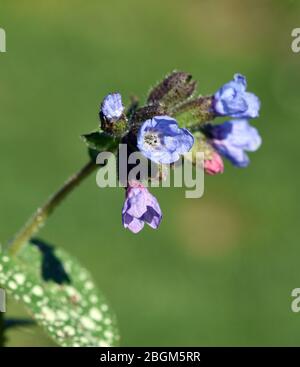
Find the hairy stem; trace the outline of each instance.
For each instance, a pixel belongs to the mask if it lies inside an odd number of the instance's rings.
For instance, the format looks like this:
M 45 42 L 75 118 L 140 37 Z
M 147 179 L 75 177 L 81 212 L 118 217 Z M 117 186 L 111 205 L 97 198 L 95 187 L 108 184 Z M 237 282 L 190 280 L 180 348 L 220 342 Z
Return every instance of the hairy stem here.
M 34 214 L 20 231 L 16 235 L 13 239 L 9 244 L 9 251 L 11 255 L 15 255 L 19 252 L 29 239 L 33 237 L 44 224 L 46 220 L 60 203 L 67 197 L 69 193 L 96 169 L 97 167 L 96 163 L 91 160 L 80 170 L 68 179 L 58 191 L 54 193 L 42 207 L 38 208 Z

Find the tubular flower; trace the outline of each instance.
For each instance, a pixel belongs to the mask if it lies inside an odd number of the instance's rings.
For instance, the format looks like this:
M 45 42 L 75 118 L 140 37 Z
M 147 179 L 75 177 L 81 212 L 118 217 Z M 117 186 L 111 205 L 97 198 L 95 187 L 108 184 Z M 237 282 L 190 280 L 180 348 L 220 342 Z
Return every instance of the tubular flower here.
M 246 79 L 243 75 L 239 74 L 235 74 L 233 80 L 225 84 L 216 92 L 214 96 L 213 109 L 216 115 L 223 116 L 228 116 L 236 118 L 254 118 L 258 117 L 259 113 L 260 105 L 260 101 L 258 97 L 254 94 L 246 91 L 247 85 Z
M 150 193 L 147 188 L 138 182 L 131 182 L 128 187 L 126 191 L 126 196 L 124 204 L 122 211 L 122 216 L 123 226 L 128 229 L 134 233 L 137 233 L 143 229 L 145 222 L 152 228 L 157 229 L 160 224 L 162 217 L 162 213 L 160 207 L 156 198 L 152 195 Z

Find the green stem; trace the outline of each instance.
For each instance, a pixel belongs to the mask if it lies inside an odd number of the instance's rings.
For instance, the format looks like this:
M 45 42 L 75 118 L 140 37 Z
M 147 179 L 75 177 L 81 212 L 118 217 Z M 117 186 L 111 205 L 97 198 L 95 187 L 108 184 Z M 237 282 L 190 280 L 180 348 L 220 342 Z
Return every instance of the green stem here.
M 68 179 L 58 191 L 53 194 L 43 206 L 38 209 L 21 230 L 14 238 L 9 244 L 9 251 L 11 255 L 16 255 L 22 248 L 30 238 L 32 238 L 44 224 L 46 220 L 60 203 L 66 198 L 68 194 L 97 168 L 96 162 L 90 161 L 80 170 Z

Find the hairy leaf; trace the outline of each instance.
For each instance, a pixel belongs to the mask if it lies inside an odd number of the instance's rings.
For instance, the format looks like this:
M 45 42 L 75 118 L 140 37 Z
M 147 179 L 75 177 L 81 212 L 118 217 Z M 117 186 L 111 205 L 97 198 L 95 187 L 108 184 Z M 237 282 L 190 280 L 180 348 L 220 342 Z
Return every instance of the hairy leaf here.
M 107 134 L 103 132 L 95 131 L 81 136 L 84 141 L 88 147 L 89 148 L 95 150 L 99 152 L 107 151 L 114 152 L 117 148 L 119 143 L 119 139 Z
M 30 314 L 60 346 L 113 346 L 118 344 L 119 337 L 115 318 L 104 296 L 97 289 L 88 271 L 64 251 L 38 240 L 33 240 L 30 244 L 26 245 L 17 257 L 11 258 L 5 252 L 0 250 L 0 284 L 14 299 L 23 303 Z

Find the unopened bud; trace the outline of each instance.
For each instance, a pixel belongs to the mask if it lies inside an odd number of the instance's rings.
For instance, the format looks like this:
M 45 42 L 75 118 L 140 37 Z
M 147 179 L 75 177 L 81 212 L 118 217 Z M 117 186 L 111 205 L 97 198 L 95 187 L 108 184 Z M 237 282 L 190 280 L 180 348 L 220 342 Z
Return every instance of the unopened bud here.
M 106 96 L 103 101 L 101 105 L 99 115 L 101 123 L 101 129 L 106 133 L 113 136 L 118 137 L 122 136 L 126 132 L 127 128 L 127 121 L 126 117 L 124 113 L 124 107 L 122 103 L 121 96 L 119 93 L 114 93 Z
M 188 73 L 182 72 L 174 72 L 169 75 L 156 86 L 150 92 L 147 102 L 151 104 L 152 103 L 159 103 L 168 107 L 168 110 L 172 109 L 176 105 L 185 101 L 191 96 L 192 96 L 196 88 L 196 82 L 192 79 L 192 75 Z
M 211 158 L 212 159 L 205 159 L 204 162 L 204 170 L 206 174 L 210 175 L 214 175 L 219 174 L 224 172 L 224 164 L 221 156 L 216 152 L 214 152 Z

